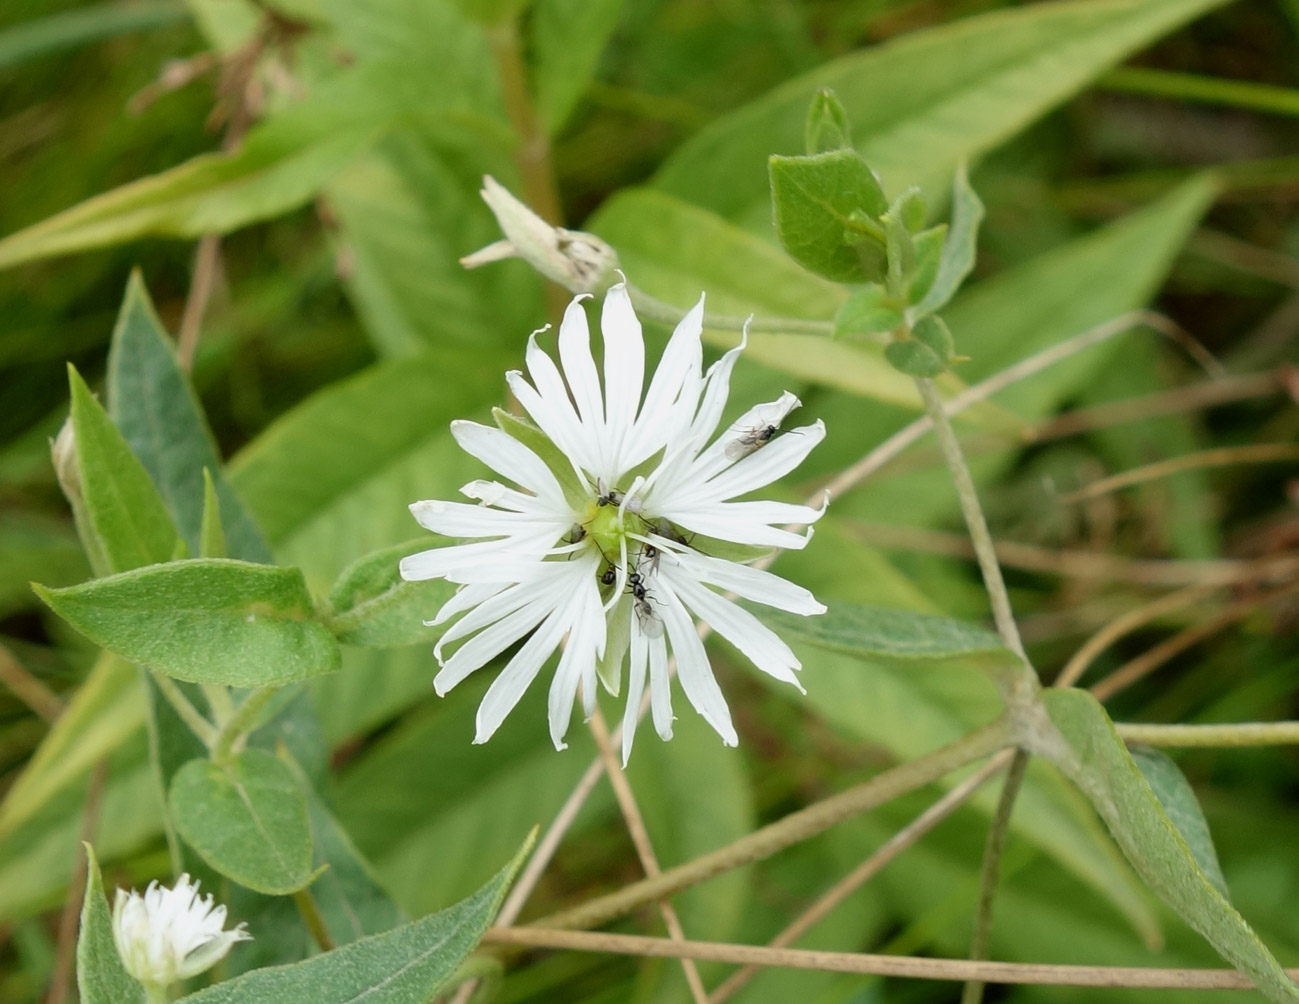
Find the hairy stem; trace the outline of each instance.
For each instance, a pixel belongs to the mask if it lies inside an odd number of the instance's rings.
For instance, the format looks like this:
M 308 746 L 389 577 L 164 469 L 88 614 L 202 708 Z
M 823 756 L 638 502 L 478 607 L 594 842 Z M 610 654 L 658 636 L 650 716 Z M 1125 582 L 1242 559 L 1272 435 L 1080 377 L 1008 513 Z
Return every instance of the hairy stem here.
M 1021 788 L 1030 754 L 1018 748 L 1013 755 L 988 833 L 981 867 L 978 898 L 969 956 L 973 962 L 987 959 L 991 938 L 993 909 L 1000 873 L 1000 865 L 1004 851 L 1014 804 Z M 966 983 L 962 993 L 961 1004 L 981 1004 L 985 983 L 977 979 Z
M 704 327 L 740 333 L 746 329 L 751 332 L 828 336 L 834 331 L 832 322 L 793 318 L 766 318 L 729 315 L 705 312 Z M 640 319 L 671 326 L 677 325 L 687 312 L 654 297 L 629 283 L 627 292 Z
M 798 811 L 710 853 L 569 910 L 562 911 L 536 922 L 536 926 L 552 928 L 589 928 L 696 885 L 719 874 L 761 859 L 819 834 L 839 822 L 857 816 L 906 793 L 928 785 L 952 771 L 1003 749 L 1013 742 L 1010 719 L 1004 717 L 928 754 L 890 769 L 857 786 Z
M 1183 748 L 1220 748 L 1299 744 L 1299 721 L 1213 724 L 1168 724 L 1116 723 L 1116 729 L 1125 742 L 1140 743 L 1160 747 Z
M 204 745 L 211 749 L 217 739 L 217 730 L 194 706 L 171 678 L 155 671 L 152 676 L 160 692 L 172 706 L 179 716 Z
M 211 756 L 214 761 L 220 763 L 231 755 L 236 745 L 250 729 L 257 717 L 276 693 L 276 688 L 267 687 L 256 690 L 249 694 L 230 716 L 222 727 L 211 745 Z
M 292 894 L 293 901 L 312 939 L 322 952 L 328 952 L 337 947 L 317 903 L 307 887 Z

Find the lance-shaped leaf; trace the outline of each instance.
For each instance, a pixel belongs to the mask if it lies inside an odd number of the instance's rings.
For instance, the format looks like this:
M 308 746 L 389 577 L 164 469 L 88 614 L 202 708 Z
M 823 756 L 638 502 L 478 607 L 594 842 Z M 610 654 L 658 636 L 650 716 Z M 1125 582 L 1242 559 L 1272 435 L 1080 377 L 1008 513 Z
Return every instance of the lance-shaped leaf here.
M 936 275 L 921 301 L 912 309 L 913 317 L 920 318 L 942 308 L 955 294 L 974 266 L 976 256 L 978 228 L 984 214 L 983 204 L 970 185 L 965 165 L 961 165 L 956 174 L 953 186 L 951 225 L 939 261 Z
M 1280 1002 L 1299 1002 L 1299 990 L 1241 915 L 1230 904 L 1203 869 L 1126 748 L 1100 704 L 1084 691 L 1068 689 L 1050 691 L 1044 695 L 1045 707 L 1057 733 L 1045 736 L 1034 751 L 1048 757 L 1088 796 L 1131 864 L 1161 898 L 1237 968 L 1249 976 L 1269 999 Z
M 224 559 L 195 559 L 152 566 L 58 590 L 33 587 L 52 609 L 93 641 L 129 660 L 185 681 L 249 687 L 278 685 L 332 671 L 338 666 L 339 652 L 330 631 L 314 620 L 311 599 L 299 570 Z
M 1200 868 L 1224 897 L 1230 896 L 1206 818 L 1190 783 L 1174 761 L 1161 750 L 1144 746 L 1135 746 L 1130 749 L 1131 756 L 1160 803 L 1169 820 L 1182 836 Z
M 274 756 L 258 749 L 245 749 L 228 763 L 219 765 L 207 759 L 192 760 L 175 774 L 168 793 L 168 807 L 180 835 L 212 868 L 242 885 L 266 894 L 287 894 L 302 888 L 311 880 L 313 851 L 306 798 L 291 768 Z
M 458 588 L 442 580 L 411 582 L 402 579 L 399 568 L 401 557 L 430 548 L 430 537 L 391 547 L 363 557 L 344 570 L 331 592 L 330 601 L 334 611 L 327 624 L 341 643 L 361 646 L 390 647 L 434 641 L 440 632 L 425 625 Z
M 87 865 L 87 879 L 81 915 L 81 926 L 77 944 L 77 970 L 78 988 L 82 1004 L 145 1004 L 145 988 L 126 971 L 114 942 L 111 917 L 105 896 L 100 869 L 92 847 L 86 843 Z
M 171 559 L 177 550 L 177 535 L 164 504 L 144 467 L 75 369 L 70 366 L 71 420 L 74 438 L 76 470 L 73 504 L 88 525 L 81 527 L 83 535 L 90 533 L 94 539 L 85 541 L 88 550 L 101 556 L 105 571 L 119 572 Z
M 499 907 L 505 891 L 528 849 L 526 845 L 517 857 L 474 895 L 447 909 L 388 932 L 363 939 L 299 963 L 257 970 L 182 998 L 183 1004 L 368 1004 L 422 1004 L 435 998 L 480 939 Z
M 172 343 L 155 312 L 139 272 L 132 273 L 111 341 L 107 382 L 109 410 L 117 427 L 152 479 L 193 555 L 201 554 L 200 538 L 204 501 L 204 467 L 210 472 L 219 505 L 228 556 L 267 563 L 272 559 L 260 533 L 221 474 L 220 459 L 198 399 L 175 354 Z

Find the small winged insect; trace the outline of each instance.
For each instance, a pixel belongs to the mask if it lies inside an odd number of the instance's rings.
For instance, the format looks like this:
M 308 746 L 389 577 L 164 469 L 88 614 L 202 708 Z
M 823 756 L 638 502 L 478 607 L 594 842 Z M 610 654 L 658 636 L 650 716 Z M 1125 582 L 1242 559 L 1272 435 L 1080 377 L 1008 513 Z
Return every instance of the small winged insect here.
M 799 406 L 799 401 L 788 394 L 782 401 L 777 403 L 752 426 L 741 428 L 733 438 L 727 442 L 723 453 L 727 460 L 736 461 L 759 449 L 781 433 L 780 426 L 783 421 L 793 409 Z
M 580 524 L 574 523 L 562 539 L 565 544 L 579 544 L 586 536 L 586 528 Z

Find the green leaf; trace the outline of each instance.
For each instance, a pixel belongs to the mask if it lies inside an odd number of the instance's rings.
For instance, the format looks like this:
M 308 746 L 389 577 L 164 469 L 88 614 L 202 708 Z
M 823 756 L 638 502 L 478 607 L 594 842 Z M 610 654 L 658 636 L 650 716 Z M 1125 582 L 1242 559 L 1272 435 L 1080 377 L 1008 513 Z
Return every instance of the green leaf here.
M 771 152 L 792 154 L 801 150 L 808 94 L 821 87 L 832 87 L 852 120 L 856 147 L 893 191 L 914 183 L 929 195 L 939 194 L 960 162 L 969 161 L 1021 131 L 1029 123 L 1079 92 L 1103 71 L 1205 11 L 1220 5 L 1223 0 L 1073 0 L 1000 10 L 904 35 L 833 61 L 782 85 L 750 104 L 710 124 L 677 149 L 657 174 L 656 186 L 729 218 L 760 224 L 766 214 L 767 193 L 761 167 Z
M 854 293 L 841 307 L 834 317 L 834 338 L 841 338 L 890 332 L 903 322 L 903 312 L 892 304 L 892 299 L 882 285 L 871 285 Z
M 76 371 L 69 365 L 72 419 L 80 494 L 88 525 L 109 572 L 119 572 L 172 559 L 177 545 L 177 536 L 165 506 L 144 467 Z
M 77 947 L 77 981 L 81 1004 L 145 1004 L 145 988 L 125 970 L 114 941 L 111 916 L 105 896 L 100 869 L 92 847 L 84 844 L 87 861 L 87 877 Z
M 1299 990 L 1240 914 L 1229 903 L 1206 874 L 1131 757 L 1099 702 L 1082 690 L 1051 690 L 1044 695 L 1046 711 L 1059 734 L 1036 750 L 1053 761 L 1090 799 L 1130 862 L 1159 896 L 1239 970 L 1249 976 L 1266 996 L 1277 1002 L 1299 1001 Z
M 401 578 L 399 567 L 400 558 L 438 545 L 438 538 L 427 537 L 380 550 L 356 561 L 343 572 L 329 596 L 333 612 L 327 625 L 343 644 L 377 647 L 389 647 L 434 641 L 442 630 L 424 625 L 455 592 L 457 587 L 443 580 L 409 582 Z
M 639 286 L 667 302 L 685 306 L 696 301 L 701 290 L 707 290 L 709 311 L 743 315 L 756 310 L 759 316 L 826 319 L 832 317 L 847 297 L 844 288 L 804 271 L 778 249 L 709 212 L 662 193 L 647 189 L 626 189 L 605 203 L 590 227 L 617 248 L 625 268 Z M 881 346 L 840 343 L 819 335 L 750 332 L 745 356 L 797 377 L 918 410 L 920 402 L 914 385 L 885 362 Z M 705 328 L 704 339 L 721 348 L 731 348 L 740 340 L 736 333 Z
M 116 2 L 104 2 L 66 10 L 19 23 L 0 33 L 0 68 L 7 68 L 47 54 L 55 53 L 132 32 L 143 31 L 185 20 L 188 16 L 183 6 L 175 0 L 150 0 L 126 5 Z
M 92 766 L 138 731 L 144 720 L 144 695 L 136 669 L 110 653 L 102 653 L 8 791 L 0 805 L 0 843 L 35 816 L 62 792 L 81 779 Z
M 254 971 L 183 998 L 184 1004 L 349 1004 L 364 1000 L 365 1004 L 422 1004 L 433 999 L 473 949 L 495 915 L 506 890 L 527 851 L 528 846 L 478 892 L 455 906 L 383 934 L 368 937 L 299 963 Z
M 483 350 L 443 346 L 415 358 L 381 364 L 319 392 L 275 422 L 234 461 L 230 479 L 274 545 L 279 543 L 328 514 L 348 498 L 365 494 L 369 481 L 387 474 L 433 438 L 449 440 L 448 423 L 482 409 L 489 396 L 499 396 L 509 359 Z M 393 543 L 408 537 L 414 523 L 406 511 L 398 511 L 395 524 L 405 530 Z M 408 495 L 401 506 L 422 496 Z M 436 395 L 427 391 L 434 384 L 440 388 Z M 353 560 L 351 554 L 338 567 Z
M 762 619 L 776 626 L 780 633 L 799 637 L 819 647 L 852 655 L 882 657 L 901 660 L 948 660 L 972 656 L 1014 659 L 996 633 L 975 624 L 901 609 L 894 609 L 843 602 L 832 602 L 824 615 L 805 617 L 761 607 Z
M 808 110 L 805 126 L 805 153 L 809 155 L 838 150 L 852 148 L 851 129 L 846 112 L 831 88 L 820 88 L 814 96 Z
M 870 226 L 858 214 L 877 219 L 889 207 L 871 167 L 853 150 L 839 150 L 812 156 L 770 157 L 769 168 L 774 219 L 781 242 L 789 254 L 808 270 L 839 283 L 881 282 L 881 243 L 875 235 L 863 235 L 863 240 L 850 240 L 848 236 L 862 225 Z
M 912 310 L 912 317 L 922 317 L 942 308 L 953 297 L 964 280 L 972 270 L 976 260 L 978 228 L 984 214 L 984 206 L 970 185 L 965 164 L 957 170 L 953 185 L 951 225 L 934 278 L 923 298 Z
M 589 501 L 591 486 L 579 483 L 572 462 L 550 438 L 528 419 L 514 415 L 502 408 L 494 407 L 492 411 L 493 420 L 500 429 L 530 449 L 544 462 L 561 486 L 567 499 L 574 507 L 575 511 L 581 511 Z
M 912 327 L 912 337 L 928 348 L 947 366 L 952 361 L 955 347 L 954 340 L 947 326 L 939 316 L 931 315 L 921 319 Z
M 533 82 L 536 92 L 537 113 L 549 134 L 554 135 L 562 128 L 599 68 L 601 54 L 620 21 L 625 0 L 535 0 L 530 7 L 530 25 L 532 34 Z
M 480 198 L 477 171 L 471 185 L 442 158 L 431 153 L 422 137 L 402 135 L 387 138 L 379 148 L 361 157 L 327 185 L 325 198 L 339 221 L 340 257 L 348 263 L 343 283 L 377 351 L 384 357 L 412 356 L 430 346 L 450 342 L 477 347 L 493 342 L 517 346 L 522 333 L 533 329 L 543 312 L 537 275 L 520 262 L 466 272 L 457 261 L 465 251 L 500 239 L 499 227 Z
M 315 853 L 315 864 L 320 876 L 312 885 L 312 893 L 336 944 L 346 944 L 364 937 L 391 930 L 405 919 L 397 906 L 378 884 L 369 865 L 329 809 L 321 795 L 315 791 L 295 763 L 290 763 L 305 793 Z
M 181 836 L 214 870 L 255 891 L 273 895 L 284 895 L 302 889 L 313 878 L 312 863 L 313 851 L 306 799 L 293 771 L 275 756 L 257 749 L 246 749 L 221 766 L 207 759 L 194 759 L 181 768 L 172 779 L 167 798 L 170 813 Z
M 222 527 L 220 503 L 215 484 L 208 468 L 202 468 L 204 496 L 199 538 L 199 556 L 203 558 L 223 558 L 227 556 L 225 537 Z
M 223 233 L 291 210 L 312 198 L 325 182 L 374 142 L 392 113 L 376 101 L 375 82 L 355 70 L 316 90 L 311 98 L 253 129 L 236 152 L 200 155 L 172 169 L 124 185 L 90 199 L 0 240 L 0 268 L 73 252 L 112 245 L 145 236 L 195 237 L 214 232 Z
M 936 376 L 947 369 L 947 364 L 928 345 L 916 340 L 890 342 L 885 348 L 885 357 L 897 370 L 909 376 L 927 378 Z
M 1208 825 L 1193 788 L 1175 762 L 1165 753 L 1152 747 L 1136 746 L 1129 749 L 1133 760 L 1158 800 L 1170 822 L 1175 826 L 1190 850 L 1199 868 L 1225 899 L 1230 896 Z
M 93 641 L 131 661 L 185 681 L 240 686 L 273 686 L 331 671 L 338 667 L 338 649 L 330 632 L 312 619 L 312 604 L 300 571 L 223 559 L 196 559 L 148 567 L 59 590 L 34 587 L 52 609 Z
M 151 303 L 139 271 L 131 275 L 112 338 L 107 379 L 109 411 L 126 440 L 151 477 L 193 554 L 202 554 L 200 536 L 204 510 L 204 467 L 209 470 L 220 504 L 224 534 L 230 556 L 269 564 L 271 557 L 262 536 L 223 477 L 215 443 L 189 379 L 178 362 L 174 347 Z

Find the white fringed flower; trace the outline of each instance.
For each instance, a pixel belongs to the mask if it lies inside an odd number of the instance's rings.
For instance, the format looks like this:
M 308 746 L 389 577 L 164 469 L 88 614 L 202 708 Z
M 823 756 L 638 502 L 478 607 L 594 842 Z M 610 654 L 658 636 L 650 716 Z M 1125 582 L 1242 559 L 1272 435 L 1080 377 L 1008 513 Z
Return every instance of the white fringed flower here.
M 226 917 L 225 905 L 215 906 L 211 894 L 199 899 L 197 882 L 192 883 L 188 874 L 182 874 L 172 889 L 151 882 L 144 894 L 117 889 L 112 916 L 114 941 L 126 969 L 135 978 L 146 985 L 161 988 L 204 972 L 227 954 L 234 942 L 252 939 L 241 924 L 229 931 L 223 930 Z
M 680 683 L 688 699 L 729 746 L 739 741 L 694 621 L 705 621 L 764 672 L 796 686 L 800 663 L 785 643 L 750 613 L 717 590 L 794 613 L 813 616 L 826 610 L 807 590 L 745 563 L 771 547 L 802 548 L 810 538 L 772 524 L 812 524 L 823 509 L 772 501 L 733 501 L 790 473 L 825 435 L 822 422 L 780 433 L 780 423 L 799 402 L 791 395 L 757 406 L 715 437 L 741 345 L 702 373 L 703 300 L 678 324 L 645 391 L 645 352 L 641 329 L 623 283 L 610 288 L 603 307 L 603 390 L 580 297 L 571 302 L 557 335 L 561 369 L 531 336 L 526 355 L 528 374 L 507 373 L 508 385 L 536 427 L 498 413 L 499 429 L 459 420 L 450 429 L 460 446 L 516 486 L 476 480 L 461 491 L 479 504 L 421 500 L 410 508 L 426 529 L 466 541 L 403 558 L 400 573 L 408 580 L 443 578 L 462 586 L 431 624 L 460 616 L 434 648 L 442 669 L 433 684 L 440 695 L 525 637 L 488 691 L 478 711 L 475 743 L 488 740 L 557 647 L 564 643 L 550 691 L 549 718 L 552 740 L 561 750 L 579 685 L 587 717 L 594 711 L 596 675 L 616 695 L 624 662 L 629 666 L 622 750 L 626 761 L 647 676 L 655 728 L 667 740 L 673 722 L 668 677 L 669 650 L 676 659 Z

